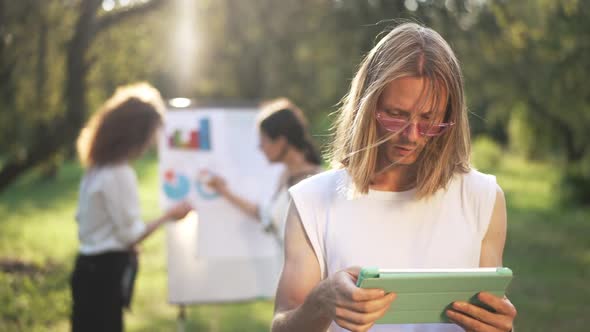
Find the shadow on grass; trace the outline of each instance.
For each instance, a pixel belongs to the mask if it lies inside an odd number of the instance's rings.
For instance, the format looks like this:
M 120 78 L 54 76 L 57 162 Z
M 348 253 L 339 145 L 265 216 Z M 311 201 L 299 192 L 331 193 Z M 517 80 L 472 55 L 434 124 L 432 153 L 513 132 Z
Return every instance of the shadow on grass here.
M 0 318 L 0 330 L 9 331 L 53 330 L 54 326 L 63 322 L 64 318 L 69 317 L 70 307 L 69 279 L 71 271 L 62 265 L 54 263 L 42 266 L 20 262 L 16 265 L 12 263 L 3 267 L 11 267 L 0 272 Z

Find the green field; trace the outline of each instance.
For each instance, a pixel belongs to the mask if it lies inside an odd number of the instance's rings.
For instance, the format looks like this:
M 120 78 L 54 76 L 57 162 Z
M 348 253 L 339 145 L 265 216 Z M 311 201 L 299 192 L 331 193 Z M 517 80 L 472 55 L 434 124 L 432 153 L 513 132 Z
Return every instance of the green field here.
M 498 181 L 504 189 L 508 203 L 509 231 L 505 256 L 505 265 L 513 269 L 516 276 L 509 295 L 519 312 L 516 324 L 519 332 L 532 331 L 587 331 L 590 324 L 590 209 L 561 207 L 557 194 L 558 168 L 547 164 L 526 162 L 513 156 L 502 156 L 501 163 L 495 162 L 483 169 L 498 175 Z M 68 163 L 60 171 L 56 180 L 48 181 L 37 180 L 36 174 L 31 174 L 0 195 L 0 331 L 67 331 L 70 301 L 68 282 L 77 245 L 74 215 L 81 168 L 75 163 Z M 166 303 L 166 278 L 163 231 L 145 242 L 142 248 L 141 269 L 137 282 L 133 310 L 126 315 L 127 331 L 176 331 L 177 308 Z M 244 304 L 193 306 L 188 309 L 188 331 L 267 331 L 272 314 L 272 303 L 267 300 Z M 141 184 L 141 203 L 146 220 L 158 216 L 157 167 L 154 157 L 148 157 L 135 164 Z

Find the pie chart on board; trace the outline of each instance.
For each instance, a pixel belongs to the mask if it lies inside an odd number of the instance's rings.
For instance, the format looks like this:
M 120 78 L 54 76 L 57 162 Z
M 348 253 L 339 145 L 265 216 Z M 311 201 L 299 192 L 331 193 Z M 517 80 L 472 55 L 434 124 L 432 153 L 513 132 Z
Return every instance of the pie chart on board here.
M 200 197 L 205 200 L 212 200 L 218 198 L 220 195 L 206 184 L 211 178 L 211 174 L 205 170 L 199 172 L 196 182 L 195 181 L 196 190 Z
M 188 177 L 182 174 L 176 173 L 172 170 L 166 170 L 164 177 L 164 181 L 163 188 L 166 195 L 169 199 L 177 201 L 182 199 L 186 197 L 190 191 L 190 182 Z

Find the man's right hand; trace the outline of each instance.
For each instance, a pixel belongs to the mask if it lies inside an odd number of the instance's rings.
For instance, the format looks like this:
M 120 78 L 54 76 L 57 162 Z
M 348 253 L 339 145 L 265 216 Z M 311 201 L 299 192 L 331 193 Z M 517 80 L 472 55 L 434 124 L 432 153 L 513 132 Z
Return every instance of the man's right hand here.
M 355 286 L 361 269 L 357 267 L 351 267 L 333 274 L 322 280 L 322 270 L 309 238 L 306 233 L 297 208 L 292 201 L 288 210 L 285 231 L 285 260 L 275 299 L 275 314 L 272 325 L 272 332 L 326 331 L 332 322 L 351 331 L 366 331 L 374 325 L 376 321 L 385 314 L 396 295 L 392 293 L 386 295 L 382 289 L 363 289 Z
M 334 322 L 343 328 L 353 331 L 366 331 L 374 325 L 376 321 L 384 315 L 396 297 L 396 293 L 390 293 L 386 294 L 382 289 L 365 289 L 357 287 L 356 284 L 360 270 L 358 267 L 352 267 L 336 273 L 322 282 L 317 294 L 317 298 L 321 303 L 320 307 L 331 317 Z

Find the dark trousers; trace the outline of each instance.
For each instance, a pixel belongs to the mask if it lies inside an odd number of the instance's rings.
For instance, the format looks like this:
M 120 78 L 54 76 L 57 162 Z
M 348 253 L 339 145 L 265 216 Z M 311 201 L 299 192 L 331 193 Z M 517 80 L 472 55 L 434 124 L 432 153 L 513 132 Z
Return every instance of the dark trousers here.
M 71 326 L 73 332 L 116 332 L 123 331 L 123 298 L 121 281 L 125 268 L 129 262 L 130 256 L 129 252 L 109 252 L 96 255 L 78 255 L 73 273 L 71 278 L 72 306 Z

